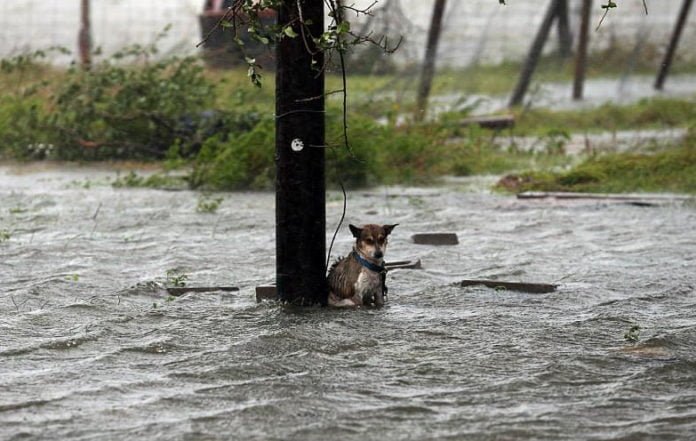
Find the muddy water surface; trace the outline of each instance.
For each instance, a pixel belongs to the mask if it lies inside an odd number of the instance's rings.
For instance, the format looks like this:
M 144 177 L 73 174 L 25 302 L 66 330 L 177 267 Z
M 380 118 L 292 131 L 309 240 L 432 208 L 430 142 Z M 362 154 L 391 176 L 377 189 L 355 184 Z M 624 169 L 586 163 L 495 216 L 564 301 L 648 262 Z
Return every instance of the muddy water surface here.
M 253 287 L 274 280 L 273 195 L 265 193 L 227 193 L 216 213 L 197 213 L 199 193 L 111 188 L 112 171 L 64 168 L 17 172 L 16 167 L 0 167 L 0 257 L 0 439 L 305 440 L 527 439 L 680 440 L 696 437 L 696 208 L 690 202 L 647 207 L 596 201 L 521 201 L 452 183 L 434 189 L 393 188 L 351 193 L 348 222 L 397 222 L 387 260 L 421 257 L 425 269 L 390 272 L 390 301 L 383 310 L 292 310 L 254 300 Z M 457 288 L 452 283 L 464 278 L 498 278 L 502 280 L 560 283 L 557 293 L 527 294 L 479 287 Z M 235 285 L 240 293 L 190 294 L 171 300 L 159 286 L 171 268 L 187 274 L 191 285 Z M 460 237 L 460 245 L 438 248 L 411 244 L 411 233 L 454 230 Z M 338 194 L 329 195 L 329 226 L 339 219 L 342 204 Z M 344 254 L 351 246 L 346 227 L 334 248 Z M 627 342 L 623 336 L 633 324 L 641 327 L 637 343 Z

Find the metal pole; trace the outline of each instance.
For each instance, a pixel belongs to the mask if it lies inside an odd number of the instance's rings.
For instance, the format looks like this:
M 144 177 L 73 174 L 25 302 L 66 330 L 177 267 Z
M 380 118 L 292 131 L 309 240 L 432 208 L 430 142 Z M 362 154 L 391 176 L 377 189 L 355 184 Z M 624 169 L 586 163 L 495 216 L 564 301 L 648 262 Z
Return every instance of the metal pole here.
M 671 39 L 666 53 L 658 73 L 654 86 L 655 89 L 662 90 L 667 76 L 671 67 L 672 61 L 681 37 L 682 31 L 687 19 L 692 2 L 692 0 L 684 0 Z
M 415 118 L 418 122 L 423 119 L 427 110 L 427 103 L 430 92 L 435 71 L 437 52 L 442 26 L 443 17 L 446 4 L 446 0 L 435 0 L 432 17 L 427 40 L 425 57 L 423 62 L 420 82 L 417 99 L 417 106 L 415 114 Z
M 580 25 L 578 47 L 576 56 L 574 81 L 573 88 L 573 100 L 581 100 L 583 97 L 584 84 L 586 72 L 587 53 L 589 37 L 589 24 L 591 16 L 592 0 L 583 0 L 581 12 L 581 21 Z
M 284 0 L 278 14 L 278 24 L 295 23 L 293 27 L 298 36 L 294 38 L 285 37 L 277 44 L 276 101 L 276 276 L 277 290 L 280 300 L 298 305 L 326 304 L 328 295 L 325 270 L 326 248 L 325 225 L 325 157 L 324 72 L 316 70 L 323 67 L 323 54 L 316 49 L 311 37 L 321 35 L 324 31 L 324 4 L 322 0 Z M 300 20 L 310 24 L 303 34 L 298 24 Z M 311 55 L 306 44 L 315 54 Z
M 518 82 L 513 92 L 509 105 L 511 107 L 520 105 L 529 86 L 530 81 L 537 64 L 545 43 L 548 38 L 553 21 L 556 17 L 559 9 L 560 0 L 551 0 L 549 6 L 531 47 L 522 69 Z
M 81 0 L 81 25 L 78 36 L 78 43 L 80 62 L 83 68 L 89 69 L 91 65 L 91 34 L 90 11 L 90 0 Z

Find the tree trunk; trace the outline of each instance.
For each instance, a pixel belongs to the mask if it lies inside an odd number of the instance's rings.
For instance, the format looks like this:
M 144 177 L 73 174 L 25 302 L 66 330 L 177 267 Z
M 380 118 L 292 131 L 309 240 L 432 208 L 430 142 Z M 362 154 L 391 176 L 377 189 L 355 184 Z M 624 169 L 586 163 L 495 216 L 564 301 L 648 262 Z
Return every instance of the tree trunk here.
M 569 59 L 572 55 L 572 42 L 573 38 L 569 23 L 569 15 L 568 0 L 561 0 L 559 3 L 557 15 L 557 25 L 559 44 L 559 56 L 564 59 Z
M 325 182 L 324 159 L 325 136 L 324 105 L 324 73 L 317 71 L 315 66 L 323 67 L 323 54 L 319 52 L 312 56 L 307 50 L 298 22 L 301 16 L 305 23 L 312 21 L 308 28 L 311 35 L 318 36 L 324 32 L 324 4 L 322 0 L 284 0 L 278 15 L 278 24 L 296 23 L 293 27 L 298 36 L 294 38 L 285 37 L 277 44 L 276 103 L 276 277 L 278 295 L 280 300 L 299 305 L 326 304 L 328 294 L 325 275 L 326 244 L 325 229 Z M 306 43 L 314 52 L 315 46 L 308 34 Z M 303 8 L 298 12 L 298 4 Z
M 509 103 L 510 107 L 522 104 L 523 99 L 529 86 L 530 81 L 539 59 L 545 43 L 547 40 L 554 20 L 557 16 L 559 8 L 560 0 L 551 0 L 545 16 L 537 33 L 523 66 L 519 79 Z
M 431 90 L 433 78 L 435 73 L 435 68 L 437 53 L 441 31 L 444 12 L 446 4 L 446 0 L 435 0 L 432 17 L 427 40 L 425 57 L 422 68 L 421 76 L 417 99 L 417 106 L 415 114 L 415 118 L 418 122 L 424 118 L 427 110 L 428 98 Z
M 592 0 L 583 0 L 581 12 L 581 21 L 579 35 L 578 47 L 576 57 L 575 72 L 573 90 L 573 99 L 580 100 L 583 98 L 583 93 L 586 70 L 587 57 L 589 34 L 589 26 L 592 4 Z
M 667 76 L 671 67 L 672 61 L 681 37 L 682 31 L 687 19 L 692 2 L 692 0 L 684 0 L 666 53 L 658 73 L 654 87 L 658 90 L 662 90 Z
M 81 25 L 78 36 L 78 46 L 81 66 L 85 69 L 89 69 L 91 66 L 91 34 L 90 11 L 90 0 L 81 0 Z

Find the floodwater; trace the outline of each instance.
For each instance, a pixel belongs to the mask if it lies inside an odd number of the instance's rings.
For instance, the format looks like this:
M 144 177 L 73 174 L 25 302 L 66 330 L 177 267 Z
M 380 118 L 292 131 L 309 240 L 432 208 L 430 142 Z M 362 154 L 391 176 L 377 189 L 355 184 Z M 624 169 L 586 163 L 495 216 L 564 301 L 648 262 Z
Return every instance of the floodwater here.
M 2 168 L 0 176 L 0 440 L 66 439 L 165 440 L 424 440 L 428 439 L 537 440 L 684 440 L 696 437 L 696 206 L 689 202 L 643 206 L 597 201 L 528 201 L 489 193 L 468 181 L 450 181 L 437 188 L 385 188 L 350 193 L 348 222 L 398 222 L 387 255 L 389 261 L 421 257 L 424 269 L 391 271 L 389 303 L 381 310 L 287 309 L 274 303 L 255 303 L 254 286 L 274 280 L 273 194 L 241 193 L 214 195 L 225 198 L 216 213 L 197 213 L 199 193 L 111 188 L 114 171 L 89 168 Z M 533 294 L 452 285 L 463 278 L 497 278 L 501 280 L 559 283 L 557 293 Z M 190 285 L 235 285 L 241 292 L 192 293 L 169 301 L 160 286 L 171 268 L 188 274 Z M 459 235 L 460 245 L 438 248 L 410 243 L 413 232 L 452 231 Z M 331 229 L 339 219 L 342 202 L 339 194 L 330 193 L 328 214 Z M 342 255 L 351 247 L 347 227 L 342 230 L 334 250 Z M 634 325 L 641 326 L 637 342 L 626 341 L 624 334 Z

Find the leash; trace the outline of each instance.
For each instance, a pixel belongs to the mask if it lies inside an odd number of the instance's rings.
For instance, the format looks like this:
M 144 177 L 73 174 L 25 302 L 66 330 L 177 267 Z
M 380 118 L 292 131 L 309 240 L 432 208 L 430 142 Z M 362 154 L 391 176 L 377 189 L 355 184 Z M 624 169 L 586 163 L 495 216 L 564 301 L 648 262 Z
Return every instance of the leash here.
M 357 251 L 353 250 L 352 255 L 360 265 L 371 271 L 375 272 L 379 274 L 382 288 L 382 293 L 384 298 L 385 304 L 387 300 L 388 288 L 386 285 L 386 279 L 387 269 L 385 265 L 377 265 L 369 261 L 360 255 Z

